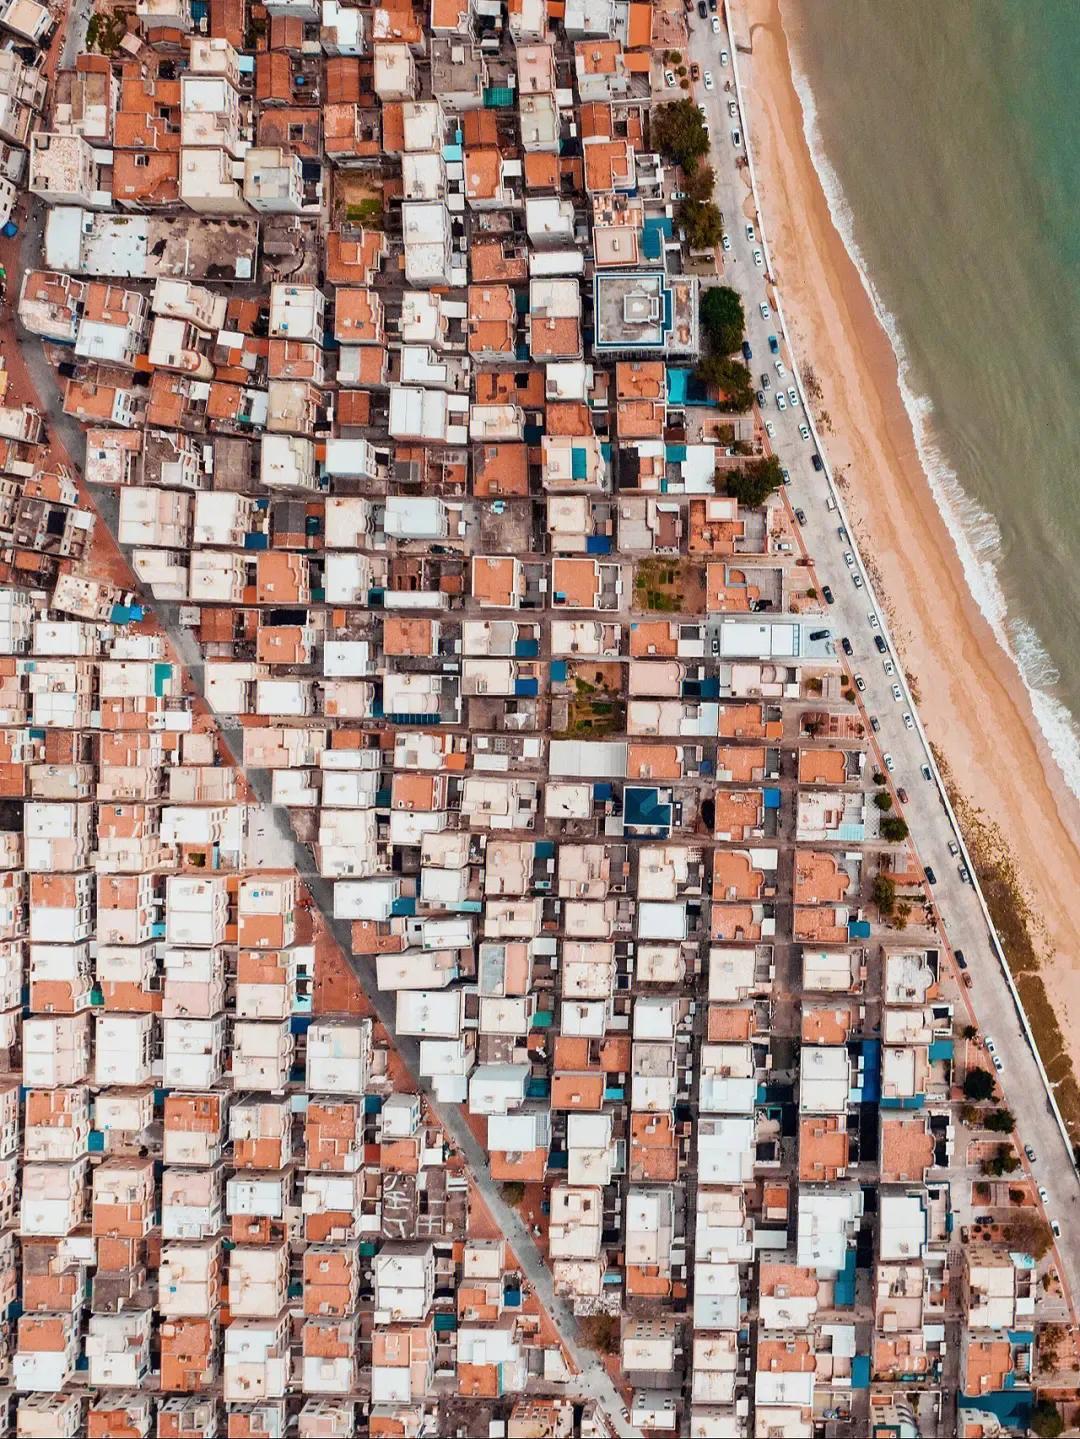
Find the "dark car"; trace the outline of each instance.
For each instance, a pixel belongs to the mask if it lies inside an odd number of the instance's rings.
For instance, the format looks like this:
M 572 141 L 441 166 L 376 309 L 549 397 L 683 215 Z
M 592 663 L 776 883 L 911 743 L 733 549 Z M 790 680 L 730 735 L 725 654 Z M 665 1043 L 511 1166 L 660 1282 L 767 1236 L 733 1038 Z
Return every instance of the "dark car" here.
M 820 455 L 815 452 L 812 456 L 812 464 L 815 471 L 822 472 L 824 467 Z
M 844 636 L 841 641 L 841 646 L 845 655 L 851 656 L 853 652 L 852 646 L 849 637 Z
M 756 400 L 759 407 L 764 407 L 766 403 L 766 398 L 763 390 L 759 389 L 756 393 Z
M 821 629 L 810 632 L 809 637 L 810 641 L 818 641 L 828 639 L 831 632 L 827 629 Z
M 710 12 L 715 14 L 717 11 L 717 0 L 708 0 L 708 7 Z
M 963 970 L 967 970 L 967 963 L 963 951 L 959 949 L 954 949 L 954 958 L 959 969 Z
M 797 520 L 802 527 L 807 523 L 805 511 L 800 508 L 796 508 L 794 513 Z
M 921 765 L 920 771 L 924 780 L 931 782 L 933 777 L 929 765 L 925 763 Z
M 748 362 L 753 358 L 753 352 L 750 344 L 746 341 L 744 341 L 741 347 L 744 360 Z
M 880 726 L 878 719 L 876 715 L 871 715 L 869 720 L 871 729 L 874 733 L 879 732 Z
M 901 804 L 907 804 L 909 801 L 908 791 L 902 786 L 897 787 L 897 796 Z
M 691 63 L 690 70 L 690 79 L 695 82 L 700 78 L 700 67 L 695 63 Z
M 966 884 L 971 884 L 972 882 L 970 873 L 966 866 L 962 862 L 958 867 L 959 878 Z
M 830 605 L 834 603 L 834 595 L 831 589 L 827 584 L 822 589 L 822 593 L 825 600 Z
M 775 355 L 779 352 L 779 346 L 777 338 L 775 335 L 768 335 L 768 344 L 771 353 Z
M 698 0 L 698 13 L 701 18 L 707 18 L 708 11 L 705 0 Z
M 875 634 L 874 639 L 875 645 L 879 653 L 887 653 L 888 649 L 887 643 L 880 634 Z
M 929 884 L 936 885 L 937 881 L 935 873 L 931 866 L 926 866 L 925 871 L 925 875 Z

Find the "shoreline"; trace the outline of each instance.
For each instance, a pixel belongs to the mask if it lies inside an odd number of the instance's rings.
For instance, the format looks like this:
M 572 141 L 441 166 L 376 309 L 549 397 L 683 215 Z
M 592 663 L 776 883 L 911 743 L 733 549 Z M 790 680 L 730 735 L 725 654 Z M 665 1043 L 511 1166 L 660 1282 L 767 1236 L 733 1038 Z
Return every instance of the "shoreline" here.
M 1080 1008 L 1080 972 L 1070 966 L 1070 947 L 1080 921 L 1080 808 L 1046 742 L 1020 670 L 1001 645 L 972 592 L 956 537 L 949 528 L 917 444 L 896 351 L 835 220 L 804 130 L 806 121 L 786 27 L 798 22 L 797 6 L 777 0 L 736 0 L 732 12 L 756 171 L 776 280 L 800 368 L 820 387 L 819 426 L 864 553 L 879 585 L 906 669 L 918 688 L 920 716 L 973 810 L 997 825 L 1008 842 L 1047 951 L 1042 973 L 1053 988 L 1063 1030 L 1071 1036 Z M 1070 1055 L 1080 1063 L 1079 1035 L 1070 1040 Z M 748 191 L 745 212 L 752 217 L 753 201 Z

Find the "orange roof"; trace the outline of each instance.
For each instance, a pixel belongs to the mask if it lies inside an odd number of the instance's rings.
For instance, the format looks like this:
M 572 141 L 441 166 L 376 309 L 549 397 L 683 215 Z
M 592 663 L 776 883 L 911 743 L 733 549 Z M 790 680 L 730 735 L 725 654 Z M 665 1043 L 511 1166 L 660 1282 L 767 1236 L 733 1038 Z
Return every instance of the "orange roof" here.
M 524 158 L 524 175 L 526 188 L 530 190 L 557 191 L 559 184 L 559 170 L 557 157 L 547 152 L 535 151 L 526 154 Z
M 800 1181 L 829 1184 L 842 1176 L 848 1166 L 850 1146 L 845 1124 L 841 1128 L 841 1116 L 829 1115 L 801 1118 L 798 1148 Z
M 798 849 L 795 858 L 794 898 L 796 904 L 836 903 L 843 899 L 851 886 L 850 877 L 840 864 L 839 857 L 836 853 Z
M 494 200 L 500 192 L 502 176 L 502 161 L 498 150 L 493 148 L 473 148 L 464 150 L 464 164 L 466 195 L 468 200 Z
M 559 1110 L 601 1111 L 603 1104 L 605 1082 L 603 1074 L 598 1071 L 575 1072 L 555 1072 L 551 1087 L 550 1108 Z
M 510 495 L 525 496 L 529 494 L 528 449 L 524 444 L 512 442 L 481 444 L 474 453 L 473 492 L 478 497 L 486 497 Z
M 903 1183 L 922 1182 L 927 1169 L 934 1164 L 934 1141 L 928 1129 L 926 1117 L 916 1118 L 882 1118 L 881 1130 L 880 1166 L 882 1182 Z
M 844 751 L 821 748 L 815 749 L 802 747 L 799 751 L 799 782 L 807 784 L 840 785 L 846 783 L 846 764 Z

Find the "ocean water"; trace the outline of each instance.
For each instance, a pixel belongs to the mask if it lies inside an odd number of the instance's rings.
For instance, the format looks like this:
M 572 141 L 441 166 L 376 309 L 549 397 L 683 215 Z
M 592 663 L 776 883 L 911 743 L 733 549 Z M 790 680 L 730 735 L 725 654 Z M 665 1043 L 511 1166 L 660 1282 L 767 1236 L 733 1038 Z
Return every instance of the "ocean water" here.
M 968 585 L 1028 683 L 1040 727 L 1071 789 L 1080 796 L 1080 235 L 1080 25 L 1075 0 L 950 0 L 939 7 L 907 0 L 781 0 L 808 139 L 833 215 L 896 350 L 904 397 L 931 486 L 958 545 Z

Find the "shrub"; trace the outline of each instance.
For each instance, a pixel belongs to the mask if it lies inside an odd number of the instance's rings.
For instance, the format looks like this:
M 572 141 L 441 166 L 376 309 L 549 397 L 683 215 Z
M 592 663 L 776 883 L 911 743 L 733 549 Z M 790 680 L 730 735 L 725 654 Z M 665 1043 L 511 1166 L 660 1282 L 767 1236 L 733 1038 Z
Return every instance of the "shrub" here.
M 887 812 L 891 810 L 894 802 L 892 794 L 886 790 L 880 790 L 873 796 L 873 802 L 880 811 Z

